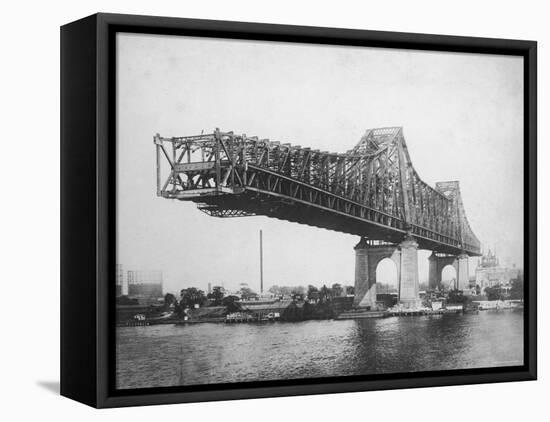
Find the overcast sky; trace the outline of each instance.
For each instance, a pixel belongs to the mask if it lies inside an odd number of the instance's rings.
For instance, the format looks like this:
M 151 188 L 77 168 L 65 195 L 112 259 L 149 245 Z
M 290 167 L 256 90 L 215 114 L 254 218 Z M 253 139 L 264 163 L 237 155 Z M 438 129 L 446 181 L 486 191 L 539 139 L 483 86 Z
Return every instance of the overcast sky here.
M 192 285 L 206 290 L 208 282 L 234 289 L 242 281 L 259 291 L 259 229 L 264 232 L 264 285 L 354 284 L 354 247 L 359 237 L 263 217 L 224 219 L 210 217 L 197 210 L 194 204 L 156 197 L 154 133 L 167 137 L 212 132 L 214 128 L 341 153 L 353 147 L 369 127 L 402 126 L 413 164 L 421 178 L 433 187 L 437 181 L 459 180 L 469 224 L 485 248 L 496 246 L 501 260 L 523 268 L 523 62 L 519 57 L 263 42 L 235 41 L 173 36 L 118 34 L 117 44 L 117 209 L 118 261 L 125 269 L 164 270 L 165 291 L 175 291 Z M 420 281 L 427 280 L 429 251 L 419 252 Z M 379 277 L 390 280 L 392 271 L 381 269 Z M 474 272 L 478 259 L 470 259 L 470 274 Z

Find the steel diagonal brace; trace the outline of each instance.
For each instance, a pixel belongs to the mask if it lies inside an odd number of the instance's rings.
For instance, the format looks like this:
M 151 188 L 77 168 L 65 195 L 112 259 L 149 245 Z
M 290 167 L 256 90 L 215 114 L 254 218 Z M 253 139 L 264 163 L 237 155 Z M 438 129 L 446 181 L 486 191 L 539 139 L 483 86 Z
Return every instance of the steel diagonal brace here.
M 258 161 L 257 164 L 258 167 L 261 167 L 261 164 L 264 158 L 267 146 L 262 151 L 262 152 Z M 249 181 L 248 180 L 248 185 L 252 186 L 253 183 L 257 173 L 253 173 Z
M 244 186 L 241 178 L 238 172 L 234 171 L 236 164 L 234 157 L 234 156 L 229 154 L 227 149 L 222 139 L 219 140 L 220 144 L 222 148 L 225 153 L 227 158 L 230 158 L 231 164 L 227 172 L 224 177 L 222 184 L 223 185 L 227 184 L 227 180 L 232 170 L 239 181 L 242 187 L 243 186 Z
M 171 169 L 171 172 L 169 177 L 162 190 L 164 191 L 168 185 L 171 178 L 177 178 L 182 188 L 184 187 L 184 183 L 179 174 L 175 172 L 175 168 L 174 163 L 171 159 L 165 148 L 163 142 L 162 144 L 162 139 L 155 139 L 155 142 L 157 146 L 159 146 L 170 165 Z

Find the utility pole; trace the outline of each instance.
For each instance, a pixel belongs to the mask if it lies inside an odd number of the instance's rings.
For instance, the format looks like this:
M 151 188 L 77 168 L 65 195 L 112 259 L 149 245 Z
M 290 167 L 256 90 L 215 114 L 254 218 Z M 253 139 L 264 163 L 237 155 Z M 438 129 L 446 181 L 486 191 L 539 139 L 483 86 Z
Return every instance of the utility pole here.
M 259 233 L 260 245 L 260 294 L 263 295 L 263 240 L 262 231 L 261 229 Z

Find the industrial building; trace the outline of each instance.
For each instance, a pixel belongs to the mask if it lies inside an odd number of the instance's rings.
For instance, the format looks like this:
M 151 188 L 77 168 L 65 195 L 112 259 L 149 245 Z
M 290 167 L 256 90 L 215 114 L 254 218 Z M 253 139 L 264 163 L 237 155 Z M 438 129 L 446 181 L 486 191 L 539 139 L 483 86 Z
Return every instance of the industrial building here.
M 130 270 L 127 272 L 128 290 L 128 296 L 131 298 L 136 299 L 141 303 L 154 302 L 163 297 L 163 275 L 162 271 L 150 271 Z
M 115 280 L 116 288 L 116 297 L 122 296 L 124 295 L 128 295 L 128 285 L 123 268 L 122 264 L 116 264 L 116 276 Z

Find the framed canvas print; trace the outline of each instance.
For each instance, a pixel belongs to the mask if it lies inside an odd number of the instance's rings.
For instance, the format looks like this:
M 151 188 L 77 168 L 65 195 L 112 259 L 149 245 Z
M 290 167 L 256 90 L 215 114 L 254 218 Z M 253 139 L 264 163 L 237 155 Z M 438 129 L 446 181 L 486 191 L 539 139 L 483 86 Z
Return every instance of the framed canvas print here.
M 61 269 L 61 394 L 90 405 L 105 407 L 525 380 L 536 379 L 536 42 L 528 41 L 459 37 L 107 14 L 97 14 L 61 27 Z

